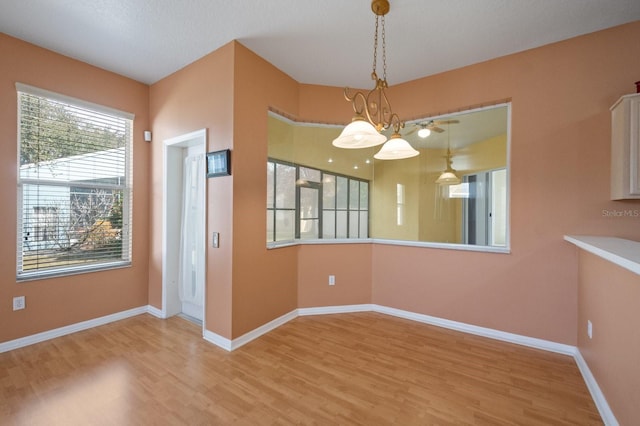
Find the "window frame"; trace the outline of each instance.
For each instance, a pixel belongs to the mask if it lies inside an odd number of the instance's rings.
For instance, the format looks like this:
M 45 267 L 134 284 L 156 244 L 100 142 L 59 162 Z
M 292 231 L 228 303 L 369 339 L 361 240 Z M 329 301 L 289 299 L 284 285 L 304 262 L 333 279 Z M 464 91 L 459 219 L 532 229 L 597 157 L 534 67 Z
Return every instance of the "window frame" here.
M 132 217 L 133 213 L 133 144 L 134 114 L 21 83 L 16 83 L 17 127 L 17 176 L 16 261 L 16 280 L 19 282 L 121 268 L 131 266 L 133 247 Z M 22 116 L 22 94 L 35 97 L 100 114 L 109 115 L 125 121 L 125 140 L 123 157 L 124 179 L 117 178 L 116 183 L 105 183 L 101 182 L 89 183 L 78 181 L 57 181 L 21 176 Z M 45 266 L 41 269 L 25 270 L 23 265 L 25 242 L 25 217 L 24 204 L 25 190 L 28 185 L 52 187 L 68 188 L 70 196 L 74 189 L 88 189 L 87 194 L 94 194 L 94 191 L 113 191 L 104 196 L 119 197 L 122 207 L 122 225 L 120 230 L 121 252 L 120 257 L 100 261 L 97 255 L 87 264 L 68 264 L 60 266 Z M 38 195 L 37 204 L 28 208 L 43 208 Z M 62 213 L 57 207 L 57 215 Z M 47 212 L 51 207 L 44 206 Z M 60 158 L 70 158 L 70 156 Z
M 283 244 L 314 241 L 320 240 L 331 241 L 348 240 L 352 241 L 369 239 L 370 225 L 370 196 L 371 184 L 368 180 L 321 169 L 272 158 L 267 158 L 267 167 L 269 163 L 274 164 L 273 191 L 274 191 L 273 202 L 275 204 L 277 189 L 276 169 L 278 164 L 295 168 L 295 209 L 285 209 L 267 205 L 266 212 L 273 211 L 273 233 L 271 239 L 267 239 L 266 243 L 270 247 Z M 300 197 L 301 188 L 313 189 L 318 191 L 318 237 L 314 239 L 301 238 L 300 223 L 305 218 L 301 218 Z M 325 179 L 327 175 L 333 176 L 335 188 L 339 177 L 347 180 L 346 208 L 339 208 L 336 198 L 333 208 L 326 208 L 323 204 Z M 276 240 L 277 230 L 275 216 L 277 210 L 294 210 L 294 239 Z M 324 214 L 329 211 L 334 211 L 334 236 L 337 228 L 337 211 L 346 211 L 346 223 L 347 237 L 325 237 L 323 232 L 325 228 Z M 357 209 L 352 209 L 350 203 L 351 181 L 357 181 L 360 189 L 362 183 L 367 184 L 367 204 L 365 209 L 360 204 L 361 198 L 359 188 L 358 199 L 359 204 Z M 320 172 L 320 182 L 312 182 L 302 181 L 300 171 L 301 167 Z M 357 231 L 358 237 L 351 237 L 351 212 L 357 212 L 358 216 Z M 365 210 L 367 213 L 366 236 L 361 236 L 360 216 Z M 337 189 L 333 194 L 337 198 Z

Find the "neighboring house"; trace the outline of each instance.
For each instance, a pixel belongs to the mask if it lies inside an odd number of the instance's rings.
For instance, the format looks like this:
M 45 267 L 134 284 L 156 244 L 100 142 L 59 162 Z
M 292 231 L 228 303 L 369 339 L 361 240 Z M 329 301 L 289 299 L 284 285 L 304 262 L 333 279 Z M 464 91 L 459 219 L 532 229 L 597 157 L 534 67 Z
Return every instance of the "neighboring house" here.
M 22 251 L 66 249 L 79 242 L 77 236 L 89 227 L 96 225 L 95 220 L 106 220 L 106 217 L 85 216 L 81 206 L 96 202 L 104 204 L 99 210 L 106 215 L 110 212 L 115 199 L 113 191 L 101 189 L 101 185 L 118 183 L 125 178 L 124 163 L 125 147 L 107 150 L 72 156 L 44 162 L 27 164 L 20 167 L 20 179 L 22 183 L 22 220 L 25 225 L 25 234 L 22 239 L 23 244 Z M 114 164 L 114 167 L 104 167 L 105 163 Z

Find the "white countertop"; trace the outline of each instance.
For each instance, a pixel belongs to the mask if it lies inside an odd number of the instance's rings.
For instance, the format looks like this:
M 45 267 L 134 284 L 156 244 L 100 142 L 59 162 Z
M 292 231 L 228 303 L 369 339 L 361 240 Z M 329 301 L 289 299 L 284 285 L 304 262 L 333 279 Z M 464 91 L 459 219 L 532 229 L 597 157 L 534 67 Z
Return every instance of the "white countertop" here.
M 605 259 L 615 264 L 640 275 L 640 242 L 620 238 L 599 236 L 573 236 L 565 235 L 564 239 L 582 249 Z

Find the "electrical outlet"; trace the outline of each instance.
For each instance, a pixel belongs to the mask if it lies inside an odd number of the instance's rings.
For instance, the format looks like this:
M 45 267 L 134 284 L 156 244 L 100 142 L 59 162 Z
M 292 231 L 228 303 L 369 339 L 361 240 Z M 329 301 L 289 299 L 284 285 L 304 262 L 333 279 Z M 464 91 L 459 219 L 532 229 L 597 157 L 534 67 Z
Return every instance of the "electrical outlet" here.
M 13 298 L 13 311 L 25 309 L 25 296 L 19 296 Z
M 593 332 L 593 328 L 592 323 L 589 319 L 587 322 L 587 334 L 590 340 L 591 338 L 592 340 Z
M 331 286 L 335 285 L 335 275 L 329 275 L 328 284 Z

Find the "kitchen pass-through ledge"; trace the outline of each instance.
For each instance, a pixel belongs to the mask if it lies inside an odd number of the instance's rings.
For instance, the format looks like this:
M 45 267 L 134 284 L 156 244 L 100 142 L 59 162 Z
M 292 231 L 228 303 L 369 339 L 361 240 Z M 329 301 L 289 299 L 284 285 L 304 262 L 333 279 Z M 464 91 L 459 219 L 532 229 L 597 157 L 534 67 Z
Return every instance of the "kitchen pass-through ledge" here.
M 582 249 L 605 259 L 615 264 L 640 275 L 640 242 L 613 237 L 597 236 L 573 236 L 565 235 L 564 239 Z

